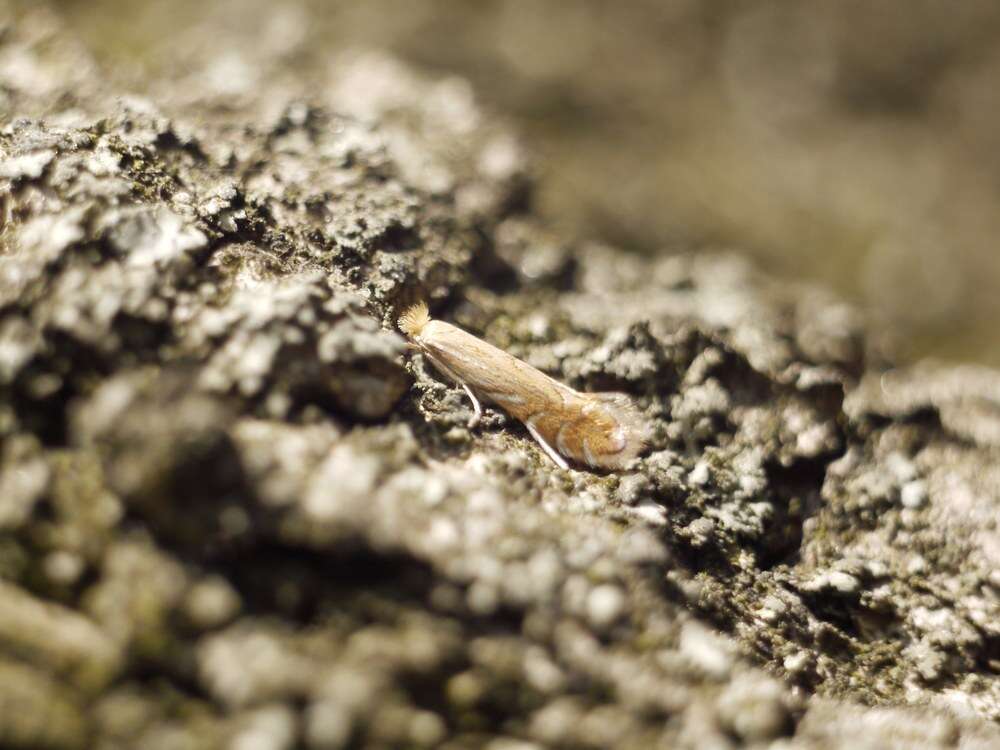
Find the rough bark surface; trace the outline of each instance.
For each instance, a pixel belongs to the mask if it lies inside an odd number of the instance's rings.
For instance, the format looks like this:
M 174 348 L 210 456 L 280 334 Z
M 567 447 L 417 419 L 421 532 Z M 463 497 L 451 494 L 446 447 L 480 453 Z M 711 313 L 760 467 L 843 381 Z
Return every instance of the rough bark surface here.
M 871 359 L 858 315 L 821 291 L 775 284 L 730 255 L 643 259 L 601 246 L 571 246 L 545 231 L 531 212 L 528 161 L 502 122 L 480 110 L 462 80 L 431 80 L 376 52 L 305 58 L 293 28 L 276 29 L 239 59 L 215 53 L 214 30 L 192 29 L 173 77 L 145 82 L 141 97 L 101 72 L 54 14 L 37 6 L 7 15 L 0 41 L 2 247 L 0 295 L 0 745 L 17 748 L 543 747 L 994 748 L 1000 738 L 1000 374 L 957 367 L 895 371 Z M 463 394 L 407 354 L 391 320 L 415 300 L 580 389 L 629 391 L 654 427 L 650 449 L 625 473 L 557 470 L 517 424 L 492 409 L 471 433 Z

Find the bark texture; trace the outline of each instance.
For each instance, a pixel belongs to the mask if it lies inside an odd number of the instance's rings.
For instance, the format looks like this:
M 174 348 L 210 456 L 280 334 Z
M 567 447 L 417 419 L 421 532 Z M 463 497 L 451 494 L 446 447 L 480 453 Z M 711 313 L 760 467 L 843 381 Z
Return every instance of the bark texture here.
M 823 291 L 770 282 L 735 255 L 645 257 L 553 236 L 532 213 L 527 158 L 499 117 L 481 110 L 464 81 L 428 79 L 378 52 L 308 54 L 297 46 L 294 25 L 216 45 L 217 28 L 189 29 L 173 75 L 130 87 L 99 69 L 54 13 L 37 5 L 8 13 L 0 40 L 2 251 L 0 258 L 0 745 L 16 748 L 125 748 L 554 747 L 993 748 L 1000 737 L 1000 374 L 965 368 L 892 369 L 874 355 L 857 314 Z M 491 408 L 473 432 L 464 395 L 406 353 L 391 321 L 418 298 L 434 311 L 579 389 L 629 391 L 654 427 L 649 450 L 627 471 L 605 474 L 556 469 L 519 425 Z

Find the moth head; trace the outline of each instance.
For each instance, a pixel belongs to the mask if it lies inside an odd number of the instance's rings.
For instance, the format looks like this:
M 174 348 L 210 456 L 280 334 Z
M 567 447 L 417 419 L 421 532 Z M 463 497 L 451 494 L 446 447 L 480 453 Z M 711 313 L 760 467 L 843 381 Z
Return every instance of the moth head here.
M 413 305 L 405 310 L 398 320 L 398 324 L 400 328 L 405 334 L 411 338 L 418 338 L 426 325 L 430 320 L 429 311 L 426 303 L 421 301 Z

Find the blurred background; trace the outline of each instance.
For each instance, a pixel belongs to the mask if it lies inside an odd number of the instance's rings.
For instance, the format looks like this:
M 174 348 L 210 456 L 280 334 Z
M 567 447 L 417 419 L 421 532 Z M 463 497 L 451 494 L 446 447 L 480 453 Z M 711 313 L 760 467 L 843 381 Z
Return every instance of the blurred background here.
M 522 0 L 372 0 L 265 2 L 258 0 L 61 0 L 59 4 L 102 62 L 139 80 L 171 56 L 172 39 L 190 25 L 208 22 L 263 35 L 300 27 L 302 50 L 381 46 L 437 75 L 455 74 L 471 80 L 478 98 L 514 122 L 534 154 L 539 174 L 538 210 L 571 237 L 603 240 L 641 253 L 740 247 L 777 275 L 826 283 L 868 311 L 876 326 L 901 330 L 897 355 L 907 360 L 925 356 L 1000 364 L 1000 72 L 1000 4 L 993 0 L 841 0 L 827 4 L 787 0 L 660 0 L 533 2 Z

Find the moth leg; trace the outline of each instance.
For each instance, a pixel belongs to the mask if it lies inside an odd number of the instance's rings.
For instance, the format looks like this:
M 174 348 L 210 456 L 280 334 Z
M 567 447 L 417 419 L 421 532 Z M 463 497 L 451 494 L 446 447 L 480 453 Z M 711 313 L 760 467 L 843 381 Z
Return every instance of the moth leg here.
M 471 400 L 474 408 L 474 416 L 469 420 L 468 427 L 470 429 L 474 428 L 480 421 L 482 415 L 482 411 L 480 403 L 470 388 L 463 382 L 459 381 L 459 383 Z
M 568 465 L 564 458 L 556 451 L 552 448 L 531 423 L 530 420 L 524 423 L 528 431 L 557 466 L 562 469 L 569 469 Z
M 437 358 L 425 351 L 424 355 L 428 357 L 435 367 L 461 386 L 471 400 L 473 406 L 474 412 L 468 423 L 468 428 L 472 429 L 480 422 L 482 415 L 482 409 L 479 401 L 472 391 L 470 387 L 449 368 Z

